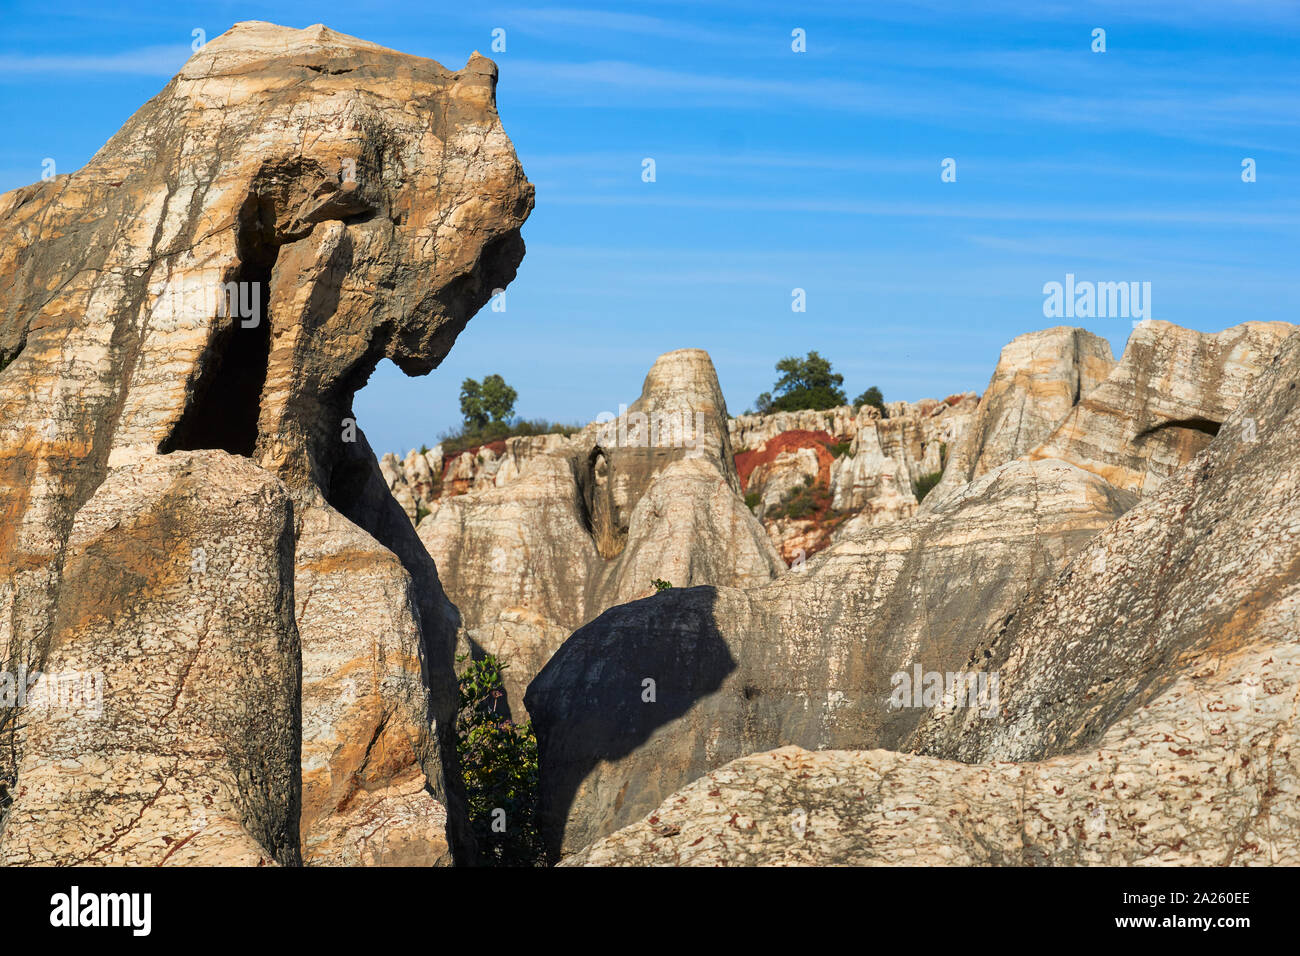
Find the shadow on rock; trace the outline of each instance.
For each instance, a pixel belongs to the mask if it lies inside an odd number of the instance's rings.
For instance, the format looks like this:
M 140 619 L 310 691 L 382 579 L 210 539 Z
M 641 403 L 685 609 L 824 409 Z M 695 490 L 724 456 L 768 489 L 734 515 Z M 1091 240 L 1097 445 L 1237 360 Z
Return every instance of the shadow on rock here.
M 650 778 L 624 782 L 610 799 L 598 801 L 614 814 L 640 817 L 654 808 L 675 786 L 681 771 L 672 765 L 683 759 L 670 745 L 680 732 L 660 733 L 667 725 L 689 715 L 698 700 L 717 691 L 737 666 L 713 618 L 717 591 L 710 586 L 670 591 L 612 609 L 574 633 L 530 685 L 524 700 L 538 734 L 541 775 L 540 819 L 549 857 L 557 860 L 563 846 L 585 845 L 593 835 L 608 831 L 603 819 L 583 819 L 572 823 L 591 833 L 566 833 L 566 819 L 576 798 L 585 790 L 610 785 L 592 772 L 601 762 L 620 759 L 634 750 L 663 751 L 663 780 Z M 691 737 L 707 747 L 707 729 Z

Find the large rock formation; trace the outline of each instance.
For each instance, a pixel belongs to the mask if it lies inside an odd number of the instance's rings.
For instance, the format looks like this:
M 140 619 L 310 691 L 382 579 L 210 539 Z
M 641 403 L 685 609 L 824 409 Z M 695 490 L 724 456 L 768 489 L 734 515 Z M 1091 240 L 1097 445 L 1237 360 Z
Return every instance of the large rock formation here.
M 1300 470 L 1292 450 L 1300 440 L 1300 335 L 1292 335 L 1277 358 L 1260 358 L 1266 370 L 1206 450 L 1081 551 L 1063 572 L 1022 601 L 1009 618 L 990 629 L 965 674 L 998 674 L 1001 699 L 988 713 L 940 703 L 907 742 L 921 754 L 878 751 L 809 753 L 793 748 L 741 758 L 669 796 L 646 818 L 604 839 L 566 861 L 591 865 L 685 863 L 1297 865 L 1300 861 L 1300 762 L 1294 723 L 1300 700 Z
M 955 671 L 964 664 L 988 625 L 1001 620 L 1036 583 L 1054 576 L 1067 558 L 1134 501 L 1097 477 L 1061 462 L 1014 462 L 988 474 L 927 516 L 864 530 L 824 551 L 796 572 L 760 588 L 706 587 L 678 590 L 612 609 L 568 639 L 528 689 L 526 703 L 538 731 L 541 756 L 543 823 L 553 853 L 568 854 L 638 818 L 683 784 L 738 756 L 787 744 L 809 747 L 896 746 L 911 733 L 922 711 L 890 708 L 896 673 Z
M 304 783 L 301 825 L 304 856 L 318 862 L 448 859 L 447 838 L 465 853 L 449 727 L 456 701 L 451 660 L 455 623 L 433 567 L 355 426 L 351 398 L 384 356 L 412 375 L 437 366 L 470 316 L 512 278 L 524 250 L 518 231 L 534 199 L 495 111 L 496 66 L 475 54 L 459 72 L 315 26 L 303 31 L 245 22 L 207 44 L 82 170 L 0 196 L 0 578 L 0 652 L 5 670 L 45 668 L 65 587 L 66 545 L 81 512 L 116 475 L 178 452 L 212 449 L 246 458 L 285 485 L 293 505 L 295 618 L 301 646 Z M 57 742 L 8 720 L 1 754 L 6 784 Z M 376 850 L 357 804 L 414 828 L 388 837 L 397 857 Z M 3 835 L 7 854 L 20 836 L 27 824 L 10 816 Z M 282 860 L 297 849 L 292 841 L 262 848 Z M 214 554 L 235 547 L 216 539 Z
M 960 441 L 954 443 L 941 480 L 926 499 L 925 508 L 935 507 L 967 482 L 1002 464 L 1026 454 L 1046 439 L 1077 403 L 1106 378 L 1116 364 L 1107 341 L 1082 329 L 1059 327 L 1021 335 L 1003 348 L 993 374 L 975 413 L 975 422 Z
M 705 583 L 744 587 L 770 581 L 784 568 L 761 526 L 743 504 L 726 425 L 726 409 L 712 364 L 704 351 L 686 348 L 660 357 L 647 375 L 640 398 L 615 419 L 592 424 L 576 435 L 513 441 L 497 461 L 513 461 L 508 474 L 464 494 L 444 496 L 417 531 L 437 563 L 443 584 L 460 611 L 466 650 L 491 652 L 507 660 L 506 697 L 515 716 L 523 716 L 523 690 L 570 633 L 609 607 L 653 593 L 652 581 L 665 580 L 679 588 Z
M 1029 453 L 1034 458 L 1061 458 L 1100 475 L 1115 486 L 1147 494 L 1209 444 L 1228 414 L 1236 407 L 1262 365 L 1268 361 L 1295 327 L 1286 323 L 1246 323 L 1215 334 L 1200 333 L 1165 322 L 1146 320 L 1134 330 L 1119 364 L 1093 390 L 1087 391 L 1041 445 Z

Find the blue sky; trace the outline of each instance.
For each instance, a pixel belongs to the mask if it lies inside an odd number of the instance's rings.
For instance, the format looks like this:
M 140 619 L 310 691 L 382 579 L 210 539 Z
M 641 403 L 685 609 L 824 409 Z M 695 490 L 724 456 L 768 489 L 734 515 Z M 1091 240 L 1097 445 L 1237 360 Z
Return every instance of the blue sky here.
M 5 1 L 0 33 L 0 92 L 7 134 L 0 143 L 0 192 L 38 180 L 46 156 L 64 173 L 80 167 L 185 62 L 196 27 L 212 38 L 239 20 L 260 19 L 300 27 L 318 23 L 459 69 L 475 48 L 499 62 L 499 111 L 537 193 L 537 207 L 523 231 L 529 249 L 502 313 L 485 309 L 470 324 L 441 368 L 412 380 L 385 362 L 356 400 L 357 416 L 377 451 L 406 451 L 457 424 L 460 380 L 499 372 L 519 391 L 519 414 L 582 423 L 635 398 L 653 358 L 674 348 L 701 347 L 711 352 L 733 414 L 771 386 L 777 359 L 817 348 L 844 375 L 850 398 L 874 383 L 893 401 L 984 388 L 1000 347 L 1017 334 L 1059 323 L 1043 317 L 1043 284 L 1073 273 L 1081 280 L 1151 282 L 1152 317 L 1211 332 L 1244 320 L 1297 320 L 1296 252 L 1300 252 L 1300 3 L 1185 0 L 870 3 L 658 2 L 547 7 L 486 3 L 146 3 Z M 1130 319 L 1079 320 L 1122 350 Z M 807 312 L 791 312 L 793 288 L 806 289 Z M 956 182 L 941 182 L 941 161 L 956 159 Z M 1093 29 L 1106 29 L 1106 53 L 1091 52 Z M 1256 160 L 1257 182 L 1241 182 L 1245 157 Z M 807 52 L 791 51 L 793 29 L 806 31 Z M 506 51 L 491 52 L 493 28 L 505 29 Z M 642 182 L 642 160 L 655 159 L 656 182 Z

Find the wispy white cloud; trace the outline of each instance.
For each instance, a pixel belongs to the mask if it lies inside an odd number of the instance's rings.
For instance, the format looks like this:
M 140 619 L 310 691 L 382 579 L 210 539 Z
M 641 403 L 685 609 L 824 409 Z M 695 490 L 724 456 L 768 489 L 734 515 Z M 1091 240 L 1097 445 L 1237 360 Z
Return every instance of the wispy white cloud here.
M 686 196 L 550 194 L 545 199 L 552 205 L 628 206 L 668 207 L 780 213 L 801 212 L 876 217 L 959 219 L 998 221 L 1040 221 L 1162 224 L 1205 224 L 1290 227 L 1300 225 L 1300 211 L 1291 206 L 1273 204 L 1270 212 L 1245 211 L 1238 207 L 1146 207 L 1129 204 L 1084 204 L 1074 206 L 1057 204 L 1019 205 L 1000 203 L 979 204 L 958 202 L 938 202 L 930 203 L 824 199 Z
M 672 20 L 644 14 L 580 8 L 527 9 L 519 8 L 505 11 L 501 14 L 502 22 L 522 31 L 550 34 L 580 30 L 587 39 L 597 39 L 604 33 L 624 33 L 633 35 L 704 44 L 726 43 L 733 46 L 738 38 L 738 30 L 714 30 L 696 23 Z
M 0 54 L 0 75 L 23 77 L 37 75 L 126 74 L 170 77 L 179 71 L 193 51 L 186 45 L 170 44 L 104 54 Z

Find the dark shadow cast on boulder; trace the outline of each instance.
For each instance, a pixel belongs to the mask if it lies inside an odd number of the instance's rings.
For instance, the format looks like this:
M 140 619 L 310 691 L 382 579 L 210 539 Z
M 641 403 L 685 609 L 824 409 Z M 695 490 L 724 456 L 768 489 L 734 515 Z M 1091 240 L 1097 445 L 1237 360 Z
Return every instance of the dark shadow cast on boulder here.
M 650 745 L 660 729 L 687 714 L 698 700 L 717 691 L 737 665 L 714 620 L 716 589 L 710 586 L 671 590 L 609 610 L 571 635 L 530 685 L 524 699 L 538 736 L 541 786 L 540 823 L 550 860 L 558 859 L 564 840 L 569 812 L 580 789 L 600 762 L 617 760 L 642 747 Z M 626 801 L 647 804 L 647 811 L 657 805 L 658 781 L 646 780 L 639 794 L 628 794 L 626 784 L 613 802 L 616 813 Z

